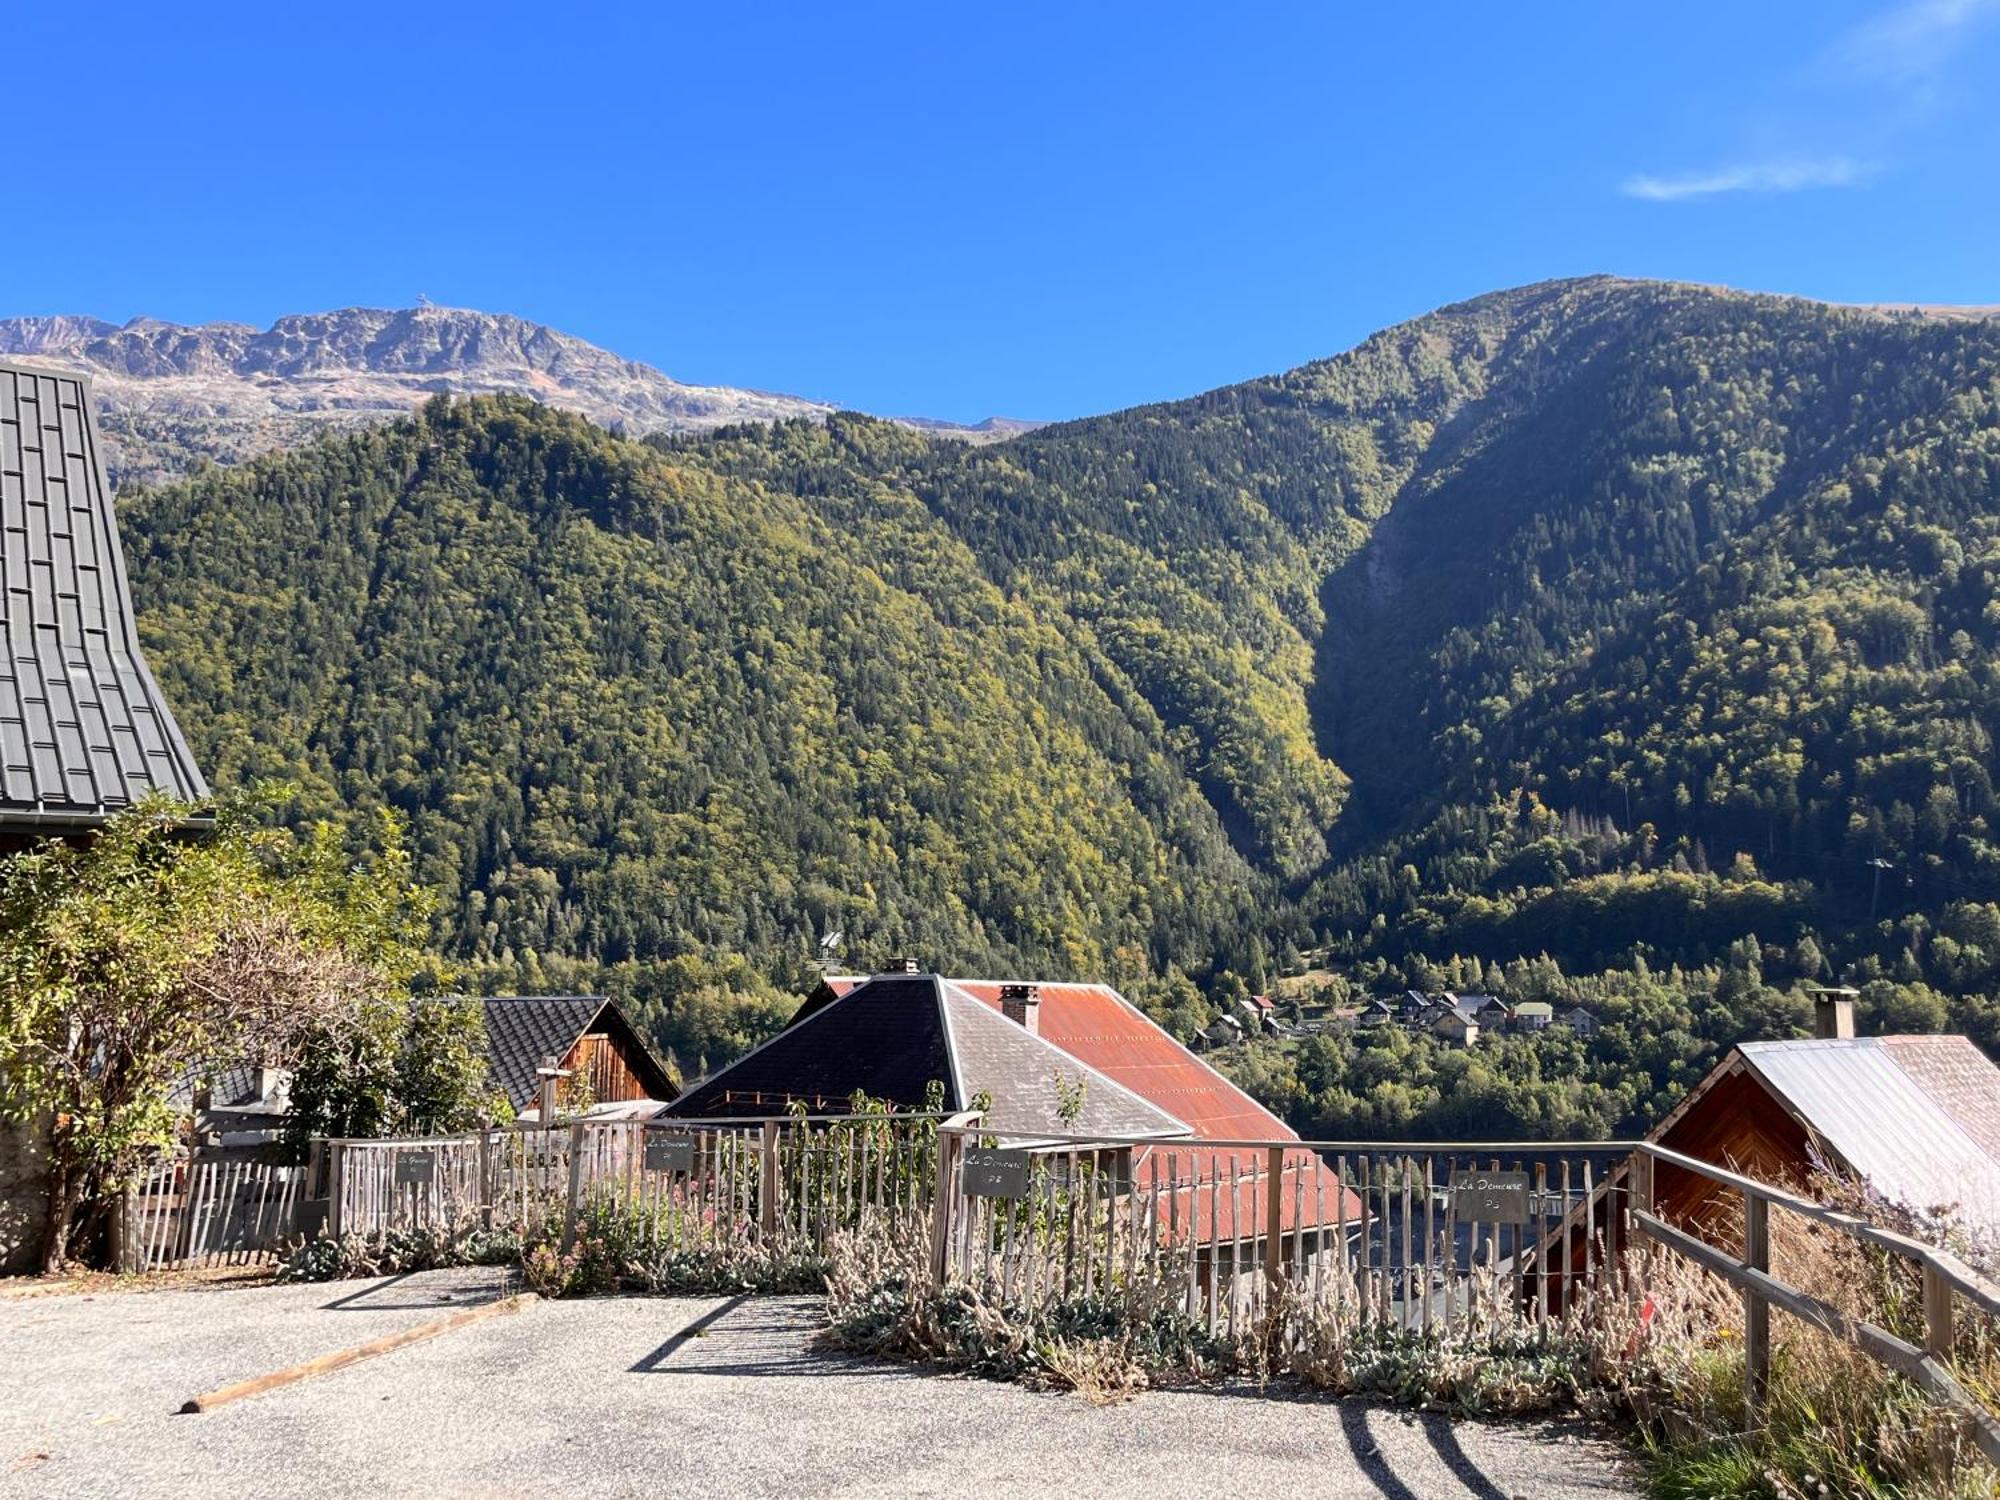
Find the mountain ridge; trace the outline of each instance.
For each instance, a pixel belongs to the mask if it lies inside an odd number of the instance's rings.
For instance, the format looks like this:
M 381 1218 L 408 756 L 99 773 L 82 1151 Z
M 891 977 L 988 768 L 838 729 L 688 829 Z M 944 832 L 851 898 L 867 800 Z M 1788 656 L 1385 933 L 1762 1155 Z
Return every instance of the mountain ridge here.
M 354 307 L 280 316 L 266 328 L 226 321 L 190 325 L 142 316 L 117 324 L 79 314 L 0 319 L 0 356 L 58 363 L 93 377 L 115 482 L 155 482 L 176 477 L 204 459 L 232 463 L 302 442 L 321 429 L 341 430 L 405 413 L 433 395 L 523 394 L 635 435 L 700 431 L 740 422 L 825 419 L 836 404 L 757 389 L 691 384 L 569 334 L 515 315 L 427 304 L 401 309 Z M 938 435 L 985 441 L 1033 426 L 995 417 L 972 427 L 933 419 L 910 419 L 908 424 Z

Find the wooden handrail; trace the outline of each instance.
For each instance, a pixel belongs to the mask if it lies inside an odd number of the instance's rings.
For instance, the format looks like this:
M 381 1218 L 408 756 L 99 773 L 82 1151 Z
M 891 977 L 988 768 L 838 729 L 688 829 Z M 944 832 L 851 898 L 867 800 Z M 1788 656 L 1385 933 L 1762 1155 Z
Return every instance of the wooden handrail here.
M 1857 1239 L 1904 1256 L 1935 1272 L 1951 1284 L 1954 1291 L 1992 1315 L 2000 1316 L 2000 1286 L 1946 1251 L 1871 1224 L 1862 1219 L 1713 1164 L 1652 1143 L 1641 1143 L 1638 1150 L 1649 1158 L 1694 1173 L 1749 1196 L 1835 1228 Z
M 1952 1255 L 1813 1201 L 1649 1142 L 1641 1146 L 1637 1158 L 1687 1170 L 1741 1194 L 1745 1209 L 1745 1247 L 1742 1259 L 1662 1220 L 1644 1203 L 1631 1208 L 1634 1230 L 1744 1290 L 1746 1314 L 1746 1388 L 1753 1412 L 1761 1408 L 1769 1354 L 1765 1325 L 1769 1306 L 1774 1304 L 1820 1330 L 1852 1344 L 1912 1381 L 1967 1421 L 1974 1444 L 1987 1461 L 2000 1467 L 2000 1421 L 1966 1390 L 1947 1366 L 1952 1344 L 1953 1295 L 1961 1295 L 1990 1312 L 2000 1311 L 2000 1289 Z M 1918 1263 L 1922 1268 L 1927 1347 L 1921 1348 L 1867 1321 L 1853 1318 L 1816 1296 L 1778 1280 L 1768 1271 L 1768 1207 L 1782 1208 Z
M 978 1132 L 1002 1140 L 1022 1140 L 1064 1146 L 1140 1146 L 1255 1151 L 1273 1149 L 1378 1154 L 1393 1156 L 1454 1153 L 1470 1155 L 1569 1154 L 1603 1154 L 1630 1153 L 1646 1143 L 1630 1140 L 1560 1141 L 1426 1141 L 1370 1140 L 1354 1141 L 1256 1138 L 1252 1139 L 1215 1139 L 1185 1135 L 1162 1135 L 1064 1134 L 1022 1129 L 1009 1129 L 988 1124 Z M 958 1128 L 946 1123 L 941 1130 Z

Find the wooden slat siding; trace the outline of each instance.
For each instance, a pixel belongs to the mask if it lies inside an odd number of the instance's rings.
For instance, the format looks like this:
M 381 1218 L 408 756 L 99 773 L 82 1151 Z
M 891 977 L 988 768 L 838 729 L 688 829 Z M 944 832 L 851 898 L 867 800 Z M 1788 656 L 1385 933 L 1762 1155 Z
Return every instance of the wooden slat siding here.
M 572 1070 L 572 1078 L 587 1084 L 590 1098 L 598 1103 L 623 1102 L 647 1097 L 643 1086 L 637 1078 L 615 1039 L 605 1033 L 593 1032 L 580 1037 L 558 1066 Z

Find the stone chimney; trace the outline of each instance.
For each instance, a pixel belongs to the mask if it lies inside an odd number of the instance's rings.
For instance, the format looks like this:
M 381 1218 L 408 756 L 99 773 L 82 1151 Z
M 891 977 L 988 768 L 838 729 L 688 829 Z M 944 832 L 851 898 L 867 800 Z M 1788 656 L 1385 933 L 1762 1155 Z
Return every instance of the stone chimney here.
M 1000 1005 L 1003 1014 L 1008 1019 L 1022 1026 L 1031 1034 L 1039 1035 L 1039 990 L 1037 985 L 1026 983 L 1008 983 L 1001 986 Z
M 1851 1039 L 1855 1036 L 1854 1003 L 1858 996 L 1858 990 L 1842 987 L 1818 987 L 1808 991 L 1814 1002 L 1815 1024 L 1815 1036 L 1820 1039 Z

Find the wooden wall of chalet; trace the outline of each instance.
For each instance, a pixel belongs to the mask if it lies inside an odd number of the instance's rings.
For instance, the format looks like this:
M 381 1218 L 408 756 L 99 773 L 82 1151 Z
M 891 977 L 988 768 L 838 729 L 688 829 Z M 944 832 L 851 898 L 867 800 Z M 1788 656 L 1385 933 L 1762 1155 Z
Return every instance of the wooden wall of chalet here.
M 1805 1129 L 1744 1067 L 1717 1081 L 1660 1140 L 1665 1147 L 1779 1187 L 1804 1188 L 1812 1166 Z M 1660 1216 L 1670 1222 L 1719 1231 L 1741 1228 L 1742 1208 L 1739 1196 L 1689 1172 L 1661 1163 L 1656 1166 L 1655 1200 Z
M 593 1032 L 581 1037 L 560 1066 L 574 1070 L 576 1079 L 587 1080 L 591 1098 L 600 1104 L 649 1098 L 644 1084 L 633 1070 L 618 1039 L 602 1032 Z

